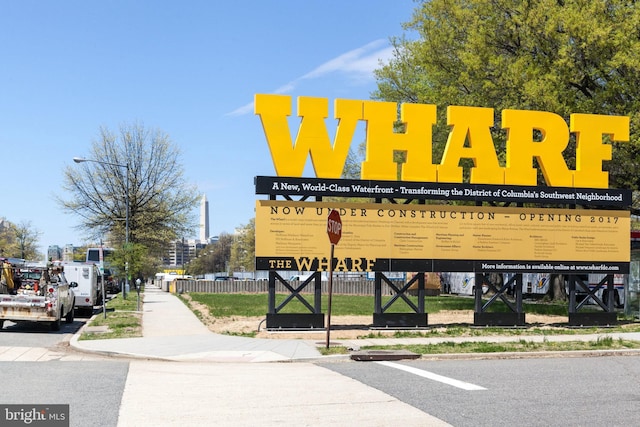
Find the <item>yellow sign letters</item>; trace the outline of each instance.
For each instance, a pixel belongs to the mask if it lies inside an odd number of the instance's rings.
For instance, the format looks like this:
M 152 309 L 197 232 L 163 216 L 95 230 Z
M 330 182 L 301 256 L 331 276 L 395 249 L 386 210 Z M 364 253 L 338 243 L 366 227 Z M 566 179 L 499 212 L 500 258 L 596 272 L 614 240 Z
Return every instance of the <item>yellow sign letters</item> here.
M 612 141 L 629 142 L 629 117 L 585 114 L 571 114 L 569 127 L 562 117 L 550 112 L 515 110 L 502 110 L 502 127 L 507 131 L 506 166 L 500 166 L 490 130 L 494 123 L 494 110 L 490 108 L 455 106 L 447 107 L 447 123 L 451 128 L 442 159 L 440 164 L 434 164 L 432 158 L 432 129 L 436 122 L 436 106 L 425 104 L 401 104 L 400 109 L 400 121 L 404 123 L 406 131 L 401 133 L 394 132 L 394 123 L 398 122 L 396 103 L 337 99 L 334 105 L 334 116 L 339 122 L 332 143 L 324 120 L 328 117 L 328 102 L 327 98 L 299 97 L 297 113 L 301 119 L 295 142 L 292 141 L 288 118 L 291 114 L 291 96 L 256 94 L 255 99 L 255 112 L 261 119 L 276 171 L 277 176 L 301 177 L 308 154 L 310 155 L 317 178 L 340 178 L 358 121 L 366 121 L 366 157 L 361 168 L 361 179 L 397 181 L 397 168 L 393 155 L 395 151 L 406 151 L 406 161 L 403 165 L 401 181 L 462 183 L 463 175 L 459 163 L 461 159 L 471 159 L 474 165 L 471 169 L 470 183 L 537 186 L 537 172 L 534 166 L 534 158 L 540 167 L 547 185 L 563 187 L 594 188 L 608 188 L 608 172 L 602 170 L 602 163 L 612 159 L 611 145 L 602 140 L 605 135 Z M 576 136 L 576 170 L 570 170 L 562 156 L 568 144 L 571 131 Z M 543 137 L 539 140 L 534 137 L 536 130 Z

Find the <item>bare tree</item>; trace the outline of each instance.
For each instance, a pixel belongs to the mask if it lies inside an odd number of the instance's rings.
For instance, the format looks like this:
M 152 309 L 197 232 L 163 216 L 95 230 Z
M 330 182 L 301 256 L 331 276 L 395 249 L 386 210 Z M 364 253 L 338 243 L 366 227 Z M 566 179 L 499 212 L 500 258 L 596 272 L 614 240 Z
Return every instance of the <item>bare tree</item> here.
M 129 204 L 129 241 L 133 244 L 141 244 L 148 248 L 150 254 L 161 254 L 166 248 L 166 244 L 181 235 L 194 224 L 193 211 L 199 200 L 196 188 L 187 184 L 184 178 L 179 151 L 172 143 L 168 135 L 159 129 L 150 130 L 138 123 L 120 125 L 119 132 L 115 133 L 106 128 L 100 128 L 98 139 L 93 142 L 84 163 L 67 167 L 64 172 L 64 183 L 65 197 L 58 197 L 58 201 L 64 209 L 80 217 L 79 229 L 93 240 L 106 235 L 114 243 L 124 243 L 127 210 Z

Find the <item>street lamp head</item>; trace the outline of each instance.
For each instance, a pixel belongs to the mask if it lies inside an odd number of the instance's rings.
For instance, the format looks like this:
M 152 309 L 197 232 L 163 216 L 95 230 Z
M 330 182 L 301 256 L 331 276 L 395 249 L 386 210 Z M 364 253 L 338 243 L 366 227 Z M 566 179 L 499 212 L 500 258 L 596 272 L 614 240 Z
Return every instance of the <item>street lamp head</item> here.
M 93 159 L 89 159 L 81 157 L 73 157 L 73 161 L 76 163 L 91 162 L 107 165 L 115 166 L 125 168 L 129 171 L 129 165 L 128 163 L 124 164 L 105 161 Z M 128 177 L 128 172 L 127 175 Z

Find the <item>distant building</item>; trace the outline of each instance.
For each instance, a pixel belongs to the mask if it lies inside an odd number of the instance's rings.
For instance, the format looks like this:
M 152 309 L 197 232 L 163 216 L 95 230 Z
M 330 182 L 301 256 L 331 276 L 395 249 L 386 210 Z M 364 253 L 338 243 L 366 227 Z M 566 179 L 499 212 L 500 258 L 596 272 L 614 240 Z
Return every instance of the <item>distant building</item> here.
M 201 200 L 200 211 L 200 219 L 199 240 L 202 242 L 207 242 L 209 238 L 209 207 L 206 195 L 203 195 Z
M 71 244 L 66 244 L 63 249 L 62 260 L 66 262 L 73 261 L 74 259 L 74 255 L 76 251 L 76 247 L 75 246 Z
M 180 267 L 187 264 L 192 260 L 196 258 L 200 250 L 204 248 L 207 244 L 207 242 L 201 242 L 200 240 L 192 239 L 182 239 L 173 241 L 170 245 L 168 256 L 163 264 L 174 267 Z
M 56 245 L 52 245 L 48 247 L 47 254 L 47 260 L 59 261 L 63 260 L 63 253 L 62 248 Z
M 209 205 L 205 194 L 203 195 L 200 204 L 200 217 L 198 233 L 199 239 L 179 239 L 170 243 L 167 254 L 163 260 L 164 265 L 170 267 L 180 267 L 184 266 L 197 257 L 201 249 L 218 240 L 218 236 L 209 236 Z

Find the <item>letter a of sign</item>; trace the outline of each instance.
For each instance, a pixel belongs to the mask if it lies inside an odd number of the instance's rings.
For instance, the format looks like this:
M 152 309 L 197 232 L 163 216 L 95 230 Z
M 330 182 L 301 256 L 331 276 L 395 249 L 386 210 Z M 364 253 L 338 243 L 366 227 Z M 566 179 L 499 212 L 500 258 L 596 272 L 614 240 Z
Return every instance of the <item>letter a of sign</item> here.
M 328 217 L 327 227 L 327 231 L 329 238 L 332 245 L 337 245 L 341 237 L 342 228 L 342 224 L 340 215 L 337 210 L 332 210 Z

